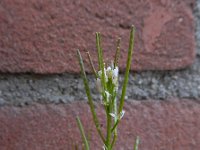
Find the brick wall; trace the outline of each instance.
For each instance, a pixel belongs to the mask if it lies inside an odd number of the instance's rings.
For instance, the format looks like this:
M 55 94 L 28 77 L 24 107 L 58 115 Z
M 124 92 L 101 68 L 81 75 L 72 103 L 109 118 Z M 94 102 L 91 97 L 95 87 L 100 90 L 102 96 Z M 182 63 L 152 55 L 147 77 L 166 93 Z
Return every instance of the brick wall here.
M 138 1 L 134 0 L 120 1 L 78 1 L 62 0 L 58 1 L 48 0 L 41 1 L 37 0 L 1 0 L 0 5 L 0 103 L 0 149 L 11 150 L 31 149 L 36 150 L 53 149 L 72 149 L 72 145 L 81 141 L 74 117 L 79 114 L 87 131 L 91 134 L 91 146 L 95 149 L 100 149 L 101 145 L 97 138 L 96 132 L 91 122 L 91 118 L 86 101 L 83 84 L 80 75 L 75 51 L 78 47 L 86 59 L 85 51 L 89 50 L 97 68 L 97 53 L 95 47 L 95 31 L 102 32 L 104 55 L 107 61 L 113 58 L 116 40 L 119 35 L 122 39 L 120 62 L 120 82 L 122 81 L 124 72 L 128 46 L 129 30 L 132 23 L 136 26 L 136 35 L 134 53 L 129 84 L 127 92 L 127 101 L 125 106 L 126 114 L 119 131 L 119 138 L 115 149 L 131 149 L 135 138 L 138 134 L 141 140 L 140 149 L 167 149 L 196 150 L 200 148 L 199 134 L 200 124 L 199 110 L 200 90 L 200 59 L 199 55 L 200 49 L 200 0 L 154 0 Z M 89 75 L 92 92 L 103 126 L 105 123 L 101 105 L 98 101 L 99 97 L 95 88 L 93 75 Z M 86 71 L 91 72 L 88 66 Z

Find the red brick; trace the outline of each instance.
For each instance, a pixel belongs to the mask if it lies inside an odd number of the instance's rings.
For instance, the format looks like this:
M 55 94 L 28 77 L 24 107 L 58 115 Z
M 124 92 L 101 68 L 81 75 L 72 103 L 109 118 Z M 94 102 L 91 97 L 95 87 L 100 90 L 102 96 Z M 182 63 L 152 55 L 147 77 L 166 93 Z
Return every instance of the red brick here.
M 51 150 L 72 149 L 72 143 L 81 143 L 81 139 L 75 120 L 75 116 L 78 115 L 82 120 L 85 130 L 90 136 L 92 149 L 101 149 L 101 143 L 100 143 L 93 125 L 91 121 L 91 115 L 87 104 L 83 102 L 75 103 L 60 105 L 55 105 L 51 104 L 47 105 L 40 105 L 38 104 L 21 108 L 17 107 L 6 106 L 0 108 L 0 150 L 19 150 L 23 149 L 34 150 Z M 127 102 L 124 108 L 126 112 L 118 132 L 119 137 L 117 141 L 116 149 L 120 150 L 121 149 L 132 150 L 132 148 L 136 135 L 140 136 L 141 142 L 139 149 L 144 150 L 200 150 L 200 116 L 199 118 L 200 110 L 200 105 L 197 101 L 187 100 L 153 101 L 148 101 L 131 101 Z M 100 120 L 103 127 L 105 126 L 104 115 L 102 107 L 98 103 L 97 109 Z
M 135 0 L 119 1 L 93 1 L 89 0 L 85 1 L 75 0 L 77 1 L 65 0 L 61 0 L 57 1 L 53 0 L 31 0 L 27 1 L 23 0 L 1 0 L 0 5 L 0 71 L 13 73 L 24 72 L 47 73 L 60 73 L 64 72 L 77 73 L 79 69 L 76 56 L 76 49 L 79 48 L 83 52 L 85 49 L 90 51 L 97 65 L 95 45 L 95 36 L 94 32 L 98 31 L 103 34 L 103 47 L 105 51 L 106 60 L 110 60 L 113 56 L 113 52 L 115 48 L 115 41 L 118 35 L 122 38 L 122 53 L 120 64 L 121 69 L 124 70 L 126 57 L 127 53 L 130 25 L 133 24 L 137 27 L 135 50 L 132 70 L 167 70 L 183 68 L 190 65 L 193 61 L 195 55 L 194 38 L 194 21 L 192 13 L 192 7 L 194 4 L 194 0 L 163 0 L 139 1 Z

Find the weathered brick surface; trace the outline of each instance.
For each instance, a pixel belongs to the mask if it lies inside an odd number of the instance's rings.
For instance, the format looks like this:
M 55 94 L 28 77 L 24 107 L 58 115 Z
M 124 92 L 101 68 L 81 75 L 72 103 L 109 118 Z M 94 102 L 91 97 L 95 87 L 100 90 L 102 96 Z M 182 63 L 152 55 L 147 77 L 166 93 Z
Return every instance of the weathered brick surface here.
M 79 48 L 82 52 L 86 49 L 90 51 L 92 56 L 96 56 L 95 48 L 95 38 L 94 31 L 100 31 L 103 35 L 103 46 L 105 50 L 104 54 L 109 61 L 113 55 L 113 51 L 115 48 L 115 40 L 119 34 L 122 38 L 122 53 L 120 65 L 123 71 L 125 65 L 126 55 L 127 51 L 130 25 L 133 24 L 137 27 L 135 50 L 134 58 L 132 68 L 134 70 L 152 70 L 156 69 L 163 70 L 183 68 L 191 64 L 195 55 L 194 48 L 194 23 L 192 13 L 192 7 L 194 4 L 194 0 L 151 0 L 139 1 L 135 0 L 119 1 L 93 1 L 89 0 L 85 1 L 75 0 L 77 1 L 65 0 L 56 1 L 52 0 L 31 0 L 27 1 L 23 0 L 0 0 L 0 72 L 25 72 L 46 73 L 79 72 L 79 67 L 77 67 L 76 54 L 75 49 Z M 94 62 L 97 64 L 96 57 Z
M 73 143 L 81 143 L 79 132 L 74 118 L 77 114 L 83 122 L 86 131 L 90 136 L 92 149 L 101 149 L 101 145 L 96 135 L 96 131 L 91 121 L 91 116 L 87 104 L 83 102 L 75 103 L 64 105 L 34 105 L 20 108 L 18 107 L 10 107 L 8 106 L 0 108 L 0 150 L 21 150 L 25 149 L 32 150 L 57 150 L 72 149 Z M 187 100 L 156 101 L 150 101 L 146 101 L 136 102 L 138 101 L 127 102 L 125 106 L 126 113 L 120 125 L 119 133 L 119 138 L 117 142 L 116 149 L 120 150 L 121 149 L 132 150 L 132 146 L 136 135 L 140 136 L 141 141 L 140 148 L 142 150 L 200 150 L 200 116 L 199 118 L 200 110 L 200 105 L 197 101 Z M 102 126 L 105 126 L 105 122 L 103 118 L 103 108 L 97 105 L 98 114 L 100 118 Z

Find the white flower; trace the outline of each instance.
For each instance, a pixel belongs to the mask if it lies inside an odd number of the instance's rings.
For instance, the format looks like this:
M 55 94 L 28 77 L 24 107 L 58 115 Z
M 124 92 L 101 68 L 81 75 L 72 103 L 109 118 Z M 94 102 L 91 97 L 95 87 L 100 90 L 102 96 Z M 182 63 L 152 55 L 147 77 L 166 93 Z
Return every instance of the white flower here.
M 112 68 L 112 65 L 111 67 L 109 66 L 105 69 L 104 67 L 105 81 L 107 85 L 109 79 L 109 81 L 111 81 L 114 86 L 114 90 L 117 91 L 118 89 L 118 79 L 119 69 L 118 67 Z M 101 93 L 103 89 L 102 88 L 102 84 L 101 86 L 102 80 L 102 70 L 101 70 L 99 71 L 98 72 L 97 87 L 98 91 Z
M 119 69 L 117 66 L 113 71 L 113 75 L 114 77 L 118 77 Z
M 117 115 L 113 113 L 109 113 L 109 115 L 113 117 L 114 119 L 121 120 L 123 117 L 125 113 L 125 112 L 126 111 L 122 110 L 119 115 Z

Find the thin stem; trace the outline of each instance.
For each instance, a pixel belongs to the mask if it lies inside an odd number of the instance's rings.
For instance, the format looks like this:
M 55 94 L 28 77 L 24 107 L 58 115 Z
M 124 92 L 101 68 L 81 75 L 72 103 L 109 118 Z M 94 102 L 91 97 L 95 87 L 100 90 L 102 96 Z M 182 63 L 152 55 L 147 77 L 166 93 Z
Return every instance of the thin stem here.
M 117 42 L 117 46 L 115 55 L 114 64 L 114 68 L 118 65 L 118 61 L 120 53 L 120 46 L 121 38 L 118 38 Z
M 136 137 L 136 140 L 134 146 L 134 150 L 138 150 L 139 142 L 139 137 Z
M 129 46 L 128 53 L 128 57 L 126 66 L 125 77 L 123 84 L 122 93 L 120 98 L 120 102 L 118 111 L 118 115 L 122 110 L 124 105 L 124 101 L 126 93 L 127 83 L 128 85 L 129 72 L 132 60 L 132 56 L 134 44 L 134 38 L 135 28 L 133 25 L 131 28 L 130 37 Z
M 108 149 L 109 150 L 111 149 L 110 140 L 111 142 L 111 132 L 112 118 L 110 114 L 111 113 L 110 108 L 111 110 L 110 104 L 108 107 L 107 120 L 107 132 L 106 145 Z
M 118 118 L 111 130 L 112 133 L 116 128 L 119 123 L 120 120 Z
M 80 117 L 76 117 L 76 119 L 79 129 L 81 133 L 82 139 L 84 143 L 85 147 L 85 150 L 90 150 L 88 141 L 85 135 L 85 133 L 81 122 L 79 118 Z
M 92 70 L 97 80 L 98 76 L 93 63 L 89 52 L 88 50 L 87 54 L 89 61 L 90 65 L 92 68 Z
M 85 71 L 85 70 L 82 58 L 79 50 L 77 50 L 77 54 L 79 59 L 80 69 L 81 67 L 81 72 L 85 88 L 89 103 L 90 109 L 92 114 L 93 120 L 94 122 L 99 135 L 100 135 L 101 138 L 104 143 L 105 143 L 105 140 L 103 134 L 102 134 L 98 118 L 97 117 L 93 102 L 89 86 Z
M 117 117 L 117 99 L 115 95 L 114 102 L 114 113 Z M 117 122 L 117 118 L 115 118 L 115 124 Z
M 116 94 L 115 88 L 114 90 L 115 87 L 109 79 L 107 89 L 111 95 L 110 100 L 109 98 L 109 103 L 107 117 L 107 137 L 106 142 L 107 140 L 107 146 L 108 150 L 111 150 L 112 148 L 112 144 L 114 144 L 113 141 L 111 143 L 112 137 L 112 133 L 111 128 L 112 130 L 112 125 L 113 121 L 112 120 L 112 116 L 109 114 L 114 112 L 115 114 L 115 108 L 116 110 L 115 106 Z M 113 138 L 115 137 L 116 140 L 116 138 L 115 134 Z
M 111 144 L 111 150 L 112 150 L 114 145 L 116 142 L 117 136 L 117 132 L 114 132 L 114 135 L 113 140 Z
M 114 104 L 114 113 L 116 117 L 117 115 L 117 99 L 115 95 Z M 114 130 L 114 136 L 113 141 L 111 147 L 112 145 L 112 148 L 115 143 L 117 136 L 117 126 Z M 114 124 L 117 124 L 118 119 L 115 117 L 114 120 Z M 112 132 L 112 131 L 111 130 L 111 132 Z
M 112 134 L 114 130 L 114 134 L 113 139 L 111 145 L 111 149 L 112 149 L 116 141 L 117 137 L 117 129 L 118 121 L 117 117 L 115 117 L 114 120 L 114 125 L 111 130 L 111 132 Z M 114 107 L 113 108 L 115 109 L 113 109 L 115 116 L 117 116 L 117 103 L 116 99 L 117 101 L 116 97 L 116 95 L 113 101 L 115 101 L 112 103 L 114 103 Z
M 117 137 L 117 129 L 118 121 L 117 117 L 115 117 L 114 120 L 114 126 L 111 130 L 112 133 L 114 130 L 114 134 L 113 139 L 111 145 L 111 149 L 113 149 L 113 147 L 116 141 Z M 114 112 L 115 116 L 117 116 L 117 101 L 115 100 L 117 100 L 115 96 L 114 103 Z M 116 126 L 115 127 L 115 125 L 116 125 Z
M 102 97 L 103 99 L 105 96 L 105 92 L 107 89 L 107 87 L 105 79 L 105 74 L 104 65 L 103 54 L 101 44 L 101 37 L 99 32 L 97 32 L 96 35 L 96 45 L 98 52 L 98 62 L 100 67 L 99 67 L 102 73 L 100 79 L 101 77 L 102 92 L 101 91 Z M 107 108 L 105 108 L 107 114 L 108 113 L 109 113 L 107 110 Z
M 98 39 L 97 37 L 98 42 L 97 40 L 98 46 L 97 45 L 98 49 L 98 50 L 100 54 L 100 62 L 101 66 L 102 76 L 101 75 L 102 81 L 101 79 L 103 87 L 103 91 L 105 91 L 107 89 L 106 84 L 105 76 L 105 72 L 104 67 L 105 69 L 103 57 L 103 52 L 101 44 L 101 36 L 99 32 L 97 35 Z
M 99 34 L 100 33 L 96 32 L 96 46 L 98 54 L 98 65 L 99 69 L 97 70 L 102 70 L 102 68 L 101 63 L 102 65 L 101 60 L 100 48 L 99 41 Z

